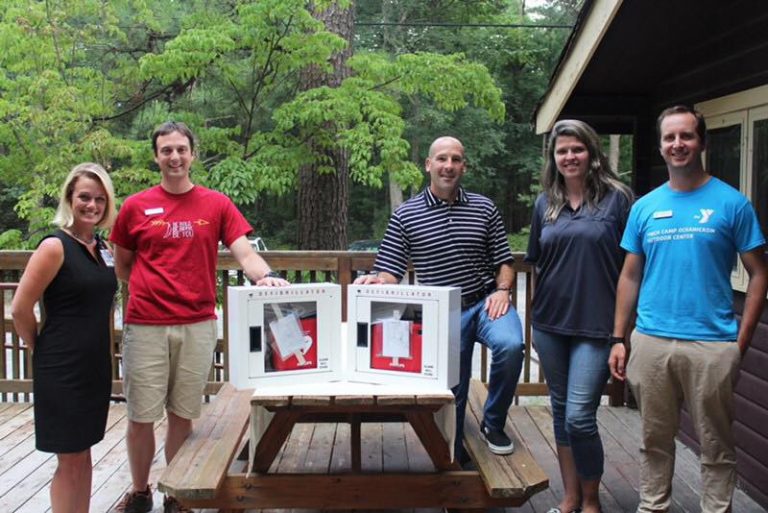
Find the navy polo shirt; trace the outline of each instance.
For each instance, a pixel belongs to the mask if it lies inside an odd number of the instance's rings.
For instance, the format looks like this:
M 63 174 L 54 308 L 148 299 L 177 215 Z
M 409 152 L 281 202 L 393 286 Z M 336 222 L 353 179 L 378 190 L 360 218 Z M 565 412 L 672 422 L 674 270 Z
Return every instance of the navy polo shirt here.
M 617 190 L 610 190 L 594 208 L 583 205 L 575 211 L 566 204 L 554 223 L 543 221 L 548 202 L 546 194 L 539 195 L 534 206 L 528 249 L 524 260 L 536 264 L 537 280 L 532 309 L 532 324 L 537 329 L 563 335 L 606 338 L 612 334 L 617 284 L 624 258 L 620 243 L 631 204 L 626 196 Z
M 514 262 L 507 240 L 501 216 L 492 201 L 484 196 L 459 189 L 457 200 L 450 204 L 436 197 L 427 188 L 401 205 L 391 216 L 386 232 L 379 249 L 374 269 L 387 272 L 402 280 L 410 257 L 420 284 L 432 286 L 461 286 L 463 296 L 487 290 L 495 285 L 496 271 L 501 264 Z

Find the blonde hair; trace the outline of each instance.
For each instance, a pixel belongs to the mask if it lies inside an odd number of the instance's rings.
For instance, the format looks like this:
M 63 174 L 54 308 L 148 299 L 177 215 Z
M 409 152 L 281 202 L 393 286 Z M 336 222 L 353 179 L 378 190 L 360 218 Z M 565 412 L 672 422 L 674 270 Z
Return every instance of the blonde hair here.
M 99 164 L 87 162 L 76 165 L 69 173 L 62 187 L 58 207 L 53 220 L 54 224 L 62 228 L 68 228 L 73 225 L 74 219 L 72 208 L 72 198 L 75 186 L 80 177 L 87 177 L 99 182 L 106 192 L 107 202 L 101 219 L 96 227 L 110 229 L 116 217 L 115 195 L 113 185 L 108 173 Z
M 602 151 L 599 137 L 592 127 L 579 120 L 565 120 L 557 121 L 550 134 L 547 150 L 546 161 L 541 174 L 541 181 L 542 191 L 548 196 L 548 206 L 544 216 L 545 222 L 555 222 L 567 201 L 567 192 L 564 179 L 557 169 L 554 153 L 557 138 L 561 136 L 573 136 L 586 146 L 590 159 L 585 180 L 585 191 L 584 198 L 589 208 L 593 210 L 609 190 L 617 190 L 626 196 L 630 203 L 633 201 L 633 194 L 630 188 L 621 182 L 616 172 L 609 167 L 608 159 Z

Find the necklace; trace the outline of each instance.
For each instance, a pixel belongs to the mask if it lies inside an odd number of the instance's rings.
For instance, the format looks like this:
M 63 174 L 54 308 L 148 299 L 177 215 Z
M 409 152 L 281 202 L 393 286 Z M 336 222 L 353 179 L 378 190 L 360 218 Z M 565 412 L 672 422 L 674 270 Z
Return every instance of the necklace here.
M 66 232 L 76 239 L 86 245 L 91 245 L 95 240 L 95 235 L 93 234 L 92 233 L 90 239 L 86 239 L 73 231 L 67 228 Z

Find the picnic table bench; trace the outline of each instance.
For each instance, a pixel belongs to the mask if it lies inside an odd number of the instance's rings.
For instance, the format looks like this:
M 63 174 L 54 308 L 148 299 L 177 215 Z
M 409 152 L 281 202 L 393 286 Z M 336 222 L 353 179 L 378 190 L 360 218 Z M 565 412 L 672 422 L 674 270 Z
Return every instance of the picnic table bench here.
M 230 511 L 273 508 L 304 508 L 330 510 L 427 508 L 472 509 L 519 506 L 535 493 L 548 487 L 548 479 L 519 439 L 519 435 L 508 420 L 507 430 L 516 440 L 516 452 L 507 456 L 492 455 L 480 437 L 479 424 L 486 392 L 483 383 L 472 381 L 465 425 L 465 444 L 477 470 L 464 470 L 451 458 L 455 418 L 454 401 L 451 393 L 408 393 L 387 388 L 371 389 L 364 386 L 356 394 L 328 392 L 315 384 L 313 393 L 296 394 L 244 391 L 225 385 L 159 480 L 158 488 L 192 508 L 217 508 Z M 296 423 L 349 423 L 350 468 L 319 473 L 304 472 L 300 467 L 289 472 L 275 471 L 275 460 Z M 423 445 L 434 468 L 422 471 L 366 472 L 361 469 L 361 423 L 387 421 L 408 422 Z M 245 453 L 249 437 L 243 437 L 250 421 L 249 463 L 235 459 Z

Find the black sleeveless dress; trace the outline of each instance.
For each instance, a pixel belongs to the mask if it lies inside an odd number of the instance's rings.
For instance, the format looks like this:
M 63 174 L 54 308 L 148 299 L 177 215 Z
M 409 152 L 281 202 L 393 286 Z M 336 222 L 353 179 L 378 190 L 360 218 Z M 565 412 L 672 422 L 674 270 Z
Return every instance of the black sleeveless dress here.
M 57 453 L 79 452 L 87 449 L 104 438 L 111 391 L 111 366 L 109 344 L 109 315 L 117 286 L 114 268 L 105 264 L 98 249 L 105 247 L 102 240 L 97 241 L 97 259 L 81 244 L 61 230 L 57 230 L 52 236 L 61 240 L 64 250 L 64 262 L 58 273 L 44 292 L 45 323 L 37 339 L 33 356 L 33 381 L 36 446 L 38 450 Z

